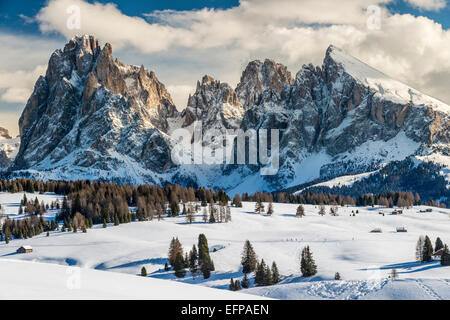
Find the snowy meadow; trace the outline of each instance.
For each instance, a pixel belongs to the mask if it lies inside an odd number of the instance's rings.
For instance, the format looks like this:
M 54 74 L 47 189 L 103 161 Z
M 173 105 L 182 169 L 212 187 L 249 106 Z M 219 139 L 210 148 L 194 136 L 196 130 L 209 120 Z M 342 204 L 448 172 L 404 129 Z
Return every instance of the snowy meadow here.
M 231 208 L 232 221 L 227 223 L 204 223 L 201 212 L 197 213 L 193 222 L 188 224 L 185 216 L 167 217 L 160 221 L 133 222 L 116 226 L 110 222 L 105 229 L 102 225 L 95 225 L 85 233 L 54 231 L 27 239 L 13 240 L 0 246 L 0 274 L 13 274 L 24 268 L 33 274 L 43 269 L 40 263 L 53 264 L 80 271 L 81 277 L 85 272 L 87 281 L 94 279 L 92 272 L 108 271 L 111 275 L 111 281 L 127 282 L 146 281 L 140 276 L 142 267 L 146 269 L 148 278 L 163 280 L 167 283 L 175 283 L 220 289 L 213 299 L 230 298 L 230 293 L 241 299 L 243 293 L 279 299 L 450 299 L 450 267 L 441 266 L 438 262 L 421 263 L 415 261 L 415 246 L 420 235 L 428 235 L 432 242 L 439 236 L 444 243 L 450 244 L 450 209 L 432 208 L 432 212 L 420 212 L 429 207 L 417 206 L 404 210 L 402 215 L 392 215 L 393 209 L 376 207 L 339 207 L 337 216 L 330 215 L 330 206 L 325 206 L 326 214 L 320 217 L 318 206 L 304 204 L 305 216 L 301 218 L 295 216 L 298 205 L 273 203 L 273 216 L 255 213 L 255 203 L 243 202 L 243 208 Z M 185 278 L 176 278 L 172 270 L 165 271 L 170 240 L 177 236 L 187 253 L 197 241 L 202 232 L 208 239 L 210 254 L 215 266 L 210 278 L 194 277 L 187 271 Z M 241 253 L 246 240 L 250 241 L 259 259 L 264 259 L 269 266 L 274 260 L 278 266 L 282 281 L 274 286 L 254 287 L 254 275 L 249 275 L 251 288 L 235 292 L 228 291 L 230 279 L 241 280 L 243 276 L 241 262 Z M 300 270 L 300 252 L 305 246 L 309 246 L 317 266 L 317 274 L 309 278 L 302 277 Z M 6 215 L 13 218 L 23 194 L 0 193 L 0 202 Z M 60 201 L 62 197 L 52 194 L 28 195 L 45 202 Z M 23 245 L 33 246 L 33 253 L 17 254 L 16 249 Z M 127 277 L 118 281 L 112 273 L 132 275 L 137 279 Z M 392 268 L 397 271 L 398 277 L 391 280 Z M 143 294 L 141 298 L 156 298 L 154 294 Z M 333 280 L 337 271 L 343 280 Z M 66 290 L 66 283 L 60 282 L 61 290 Z M 399 227 L 405 228 L 408 232 L 396 232 Z M 47 280 L 51 283 L 53 275 L 49 272 Z M 76 297 L 76 290 L 84 290 L 82 286 L 71 293 Z M 4 279 L 7 286 L 12 280 Z M 30 281 L 29 286 L 33 289 L 34 282 Z M 49 212 L 47 219 L 56 213 Z M 24 265 L 25 261 L 36 263 Z

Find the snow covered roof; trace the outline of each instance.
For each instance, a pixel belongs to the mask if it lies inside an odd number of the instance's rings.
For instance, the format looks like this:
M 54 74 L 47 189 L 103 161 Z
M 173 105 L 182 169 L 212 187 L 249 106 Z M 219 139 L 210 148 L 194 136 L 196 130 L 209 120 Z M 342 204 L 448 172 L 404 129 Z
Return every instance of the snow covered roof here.
M 29 245 L 25 245 L 20 247 L 23 248 L 27 250 L 32 250 L 32 247 Z

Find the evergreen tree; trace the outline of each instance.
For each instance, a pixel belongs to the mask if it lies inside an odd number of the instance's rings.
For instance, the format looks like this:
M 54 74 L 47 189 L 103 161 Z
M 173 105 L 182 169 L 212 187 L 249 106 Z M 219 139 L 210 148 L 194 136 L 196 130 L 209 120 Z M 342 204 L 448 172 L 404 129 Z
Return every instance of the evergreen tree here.
M 273 262 L 272 265 L 272 278 L 273 284 L 277 284 L 278 283 L 281 281 L 280 276 L 278 269 L 278 268 L 275 262 Z
M 255 279 L 254 281 L 256 286 L 260 286 L 264 285 L 265 274 L 266 266 L 264 260 L 262 259 L 260 263 L 258 263 L 256 268 L 255 275 Z
M 341 277 L 339 272 L 336 272 L 334 278 L 336 280 L 341 280 Z
M 450 266 L 450 251 L 447 245 L 444 245 L 443 254 L 442 252 L 441 259 L 441 265 L 444 266 Z
M 198 271 L 198 257 L 197 250 L 195 245 L 193 245 L 193 247 L 189 254 L 189 269 L 191 273 L 193 278 L 195 278 L 195 276 Z
M 178 278 L 184 278 L 186 273 L 186 271 L 184 268 L 185 264 L 183 256 L 181 252 L 177 252 L 175 260 L 173 267 L 174 267 L 175 275 Z
M 427 236 L 425 236 L 425 240 L 424 244 L 423 253 L 422 262 L 430 262 L 432 259 L 433 249 L 431 241 L 429 237 Z
M 241 264 L 243 268 L 243 273 L 246 274 L 255 271 L 257 264 L 257 257 L 252 245 L 251 244 L 249 240 L 245 240 L 243 251 L 241 257 Z
M 260 214 L 264 212 L 264 205 L 261 199 L 258 199 L 255 205 L 255 213 Z
M 241 286 L 239 281 L 237 280 L 236 279 L 234 286 L 235 291 L 237 291 L 241 290 Z
M 209 251 L 208 243 L 205 235 L 200 233 L 198 241 L 198 261 L 200 269 L 203 275 L 204 279 L 206 279 L 210 277 L 211 271 L 214 271 L 214 264 L 210 256 Z
M 438 236 L 435 243 L 435 247 L 434 250 L 437 251 L 445 247 L 444 246 L 444 245 L 442 241 Z
M 270 268 L 267 264 L 265 267 L 264 274 L 264 278 L 263 282 L 265 286 L 268 286 L 273 285 L 272 273 Z
M 248 279 L 247 274 L 244 274 L 243 281 L 242 279 L 241 284 L 242 288 L 245 288 L 246 289 L 250 287 L 250 283 Z
M 303 277 L 309 277 L 315 275 L 317 272 L 317 268 L 311 252 L 309 246 L 307 246 L 303 248 L 301 256 L 301 261 L 300 266 L 301 264 L 301 270 Z
M 141 270 L 141 276 L 143 277 L 147 277 L 147 272 L 145 267 L 142 267 Z
M 235 287 L 235 282 L 232 277 L 230 280 L 229 290 L 231 291 L 235 291 L 236 290 Z
M 106 228 L 107 226 L 106 219 L 103 219 L 103 228 Z

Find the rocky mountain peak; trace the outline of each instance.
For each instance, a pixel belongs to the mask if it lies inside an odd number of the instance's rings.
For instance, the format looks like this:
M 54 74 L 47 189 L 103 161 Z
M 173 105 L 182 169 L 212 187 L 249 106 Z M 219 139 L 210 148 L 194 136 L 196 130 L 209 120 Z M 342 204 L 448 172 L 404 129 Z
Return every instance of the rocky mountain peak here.
M 288 70 L 286 66 L 269 59 L 267 59 L 262 62 L 260 60 L 256 60 L 249 63 L 243 72 L 241 77 L 240 82 L 237 86 L 236 91 L 239 97 L 241 103 L 246 110 L 253 106 L 263 92 L 270 89 L 279 94 L 280 94 L 286 84 L 292 84 L 294 80 L 291 74 Z
M 72 39 L 63 50 L 56 50 L 51 57 L 46 76 L 39 78 L 20 120 L 21 148 L 11 168 L 20 175 L 23 169 L 28 175 L 36 172 L 48 179 L 100 179 L 134 183 L 168 183 L 197 184 L 236 192 L 271 191 L 300 183 L 342 175 L 372 171 L 389 162 L 404 159 L 409 156 L 442 158 L 448 168 L 450 134 L 450 107 L 390 78 L 334 46 L 328 48 L 322 66 L 304 65 L 294 79 L 286 67 L 269 59 L 252 61 L 245 68 L 236 89 L 207 75 L 198 80 L 195 93 L 189 96 L 186 109 L 178 113 L 166 88 L 157 78 L 155 73 L 142 66 L 127 65 L 114 58 L 109 43 L 100 48 L 97 40 L 89 35 Z M 214 129 L 223 132 L 228 129 L 280 129 L 279 170 L 275 176 L 260 176 L 258 166 L 223 166 L 213 169 L 202 166 L 185 167 L 175 165 L 171 159 L 173 143 L 169 134 L 180 127 L 190 127 L 194 121 L 201 121 L 204 132 Z M 216 146 L 224 142 L 205 139 L 202 143 Z
M 15 159 L 14 168 L 21 168 L 37 164 L 46 158 L 51 163 L 56 163 L 71 154 L 73 165 L 88 167 L 95 163 L 98 167 L 111 166 L 117 161 L 115 165 L 123 160 L 107 161 L 111 154 L 132 154 L 124 149 L 142 143 L 135 151 L 140 150 L 134 157 L 146 157 L 148 166 L 162 168 L 168 162 L 167 157 L 155 164 L 155 158 L 168 151 L 162 146 L 151 154 L 150 146 L 159 135 L 166 133 L 168 126 L 168 118 L 175 116 L 177 112 L 169 93 L 153 72 L 141 67 L 124 64 L 112 56 L 112 46 L 107 43 L 101 48 L 97 39 L 92 36 L 84 35 L 70 40 L 62 50 L 58 49 L 52 55 L 49 62 L 46 76 L 39 78 L 19 122 L 22 139 L 19 153 Z M 146 135 L 150 131 L 157 131 L 150 140 L 150 134 Z
M 198 120 L 203 121 L 205 128 L 206 128 L 216 120 L 227 128 L 231 126 L 235 127 L 235 124 L 231 125 L 225 118 L 232 118 L 233 123 L 237 121 L 240 122 L 243 112 L 242 106 L 240 104 L 239 99 L 234 89 L 229 85 L 216 80 L 212 76 L 205 75 L 202 80 L 197 82 L 196 92 L 192 95 L 189 96 L 187 107 L 183 113 L 184 121 L 182 126 L 189 126 L 193 122 Z

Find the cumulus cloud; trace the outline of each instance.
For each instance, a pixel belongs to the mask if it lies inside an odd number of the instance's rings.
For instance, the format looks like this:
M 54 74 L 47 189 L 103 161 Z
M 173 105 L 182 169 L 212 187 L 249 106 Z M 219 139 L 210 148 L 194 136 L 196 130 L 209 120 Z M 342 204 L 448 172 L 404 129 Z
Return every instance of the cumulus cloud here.
M 328 44 L 334 44 L 393 77 L 450 103 L 450 93 L 442 87 L 440 79 L 447 79 L 450 74 L 450 31 L 442 29 L 441 25 L 427 18 L 408 15 L 392 15 L 382 6 L 391 0 L 285 0 L 281 1 L 259 0 L 241 0 L 239 6 L 228 9 L 208 9 L 184 11 L 169 10 L 150 12 L 141 17 L 131 17 L 124 14 L 113 4 L 90 3 L 80 0 L 52 0 L 35 16 L 43 32 L 57 32 L 69 38 L 76 34 L 93 34 L 105 42 L 110 42 L 118 52 L 125 51 L 130 58 L 130 48 L 144 57 L 147 67 L 164 69 L 162 80 L 172 87 L 178 101 L 187 101 L 188 88 L 201 76 L 200 71 L 212 70 L 216 77 L 234 85 L 239 81 L 240 72 L 251 59 L 271 58 L 286 64 L 294 73 L 305 63 L 320 64 Z M 69 29 L 67 23 L 68 16 L 67 8 L 74 5 L 78 6 L 80 14 L 80 29 Z M 446 3 L 440 0 L 409 0 L 423 8 L 436 9 Z M 371 27 L 371 21 L 379 24 Z
M 179 109 L 186 104 L 186 97 L 187 97 L 195 92 L 195 87 L 188 85 L 168 85 L 166 88 L 170 94 L 175 104 L 176 105 L 177 105 Z
M 406 0 L 408 3 L 417 8 L 430 11 L 439 11 L 447 6 L 446 0 Z
M 32 89 L 35 83 L 39 76 L 44 74 L 46 69 L 46 65 L 37 65 L 33 70 L 29 71 L 24 70 L 20 70 L 12 72 L 0 72 L 0 89 L 4 89 L 5 92 L 0 96 L 0 100 L 7 102 L 16 103 L 26 103 L 32 92 Z

